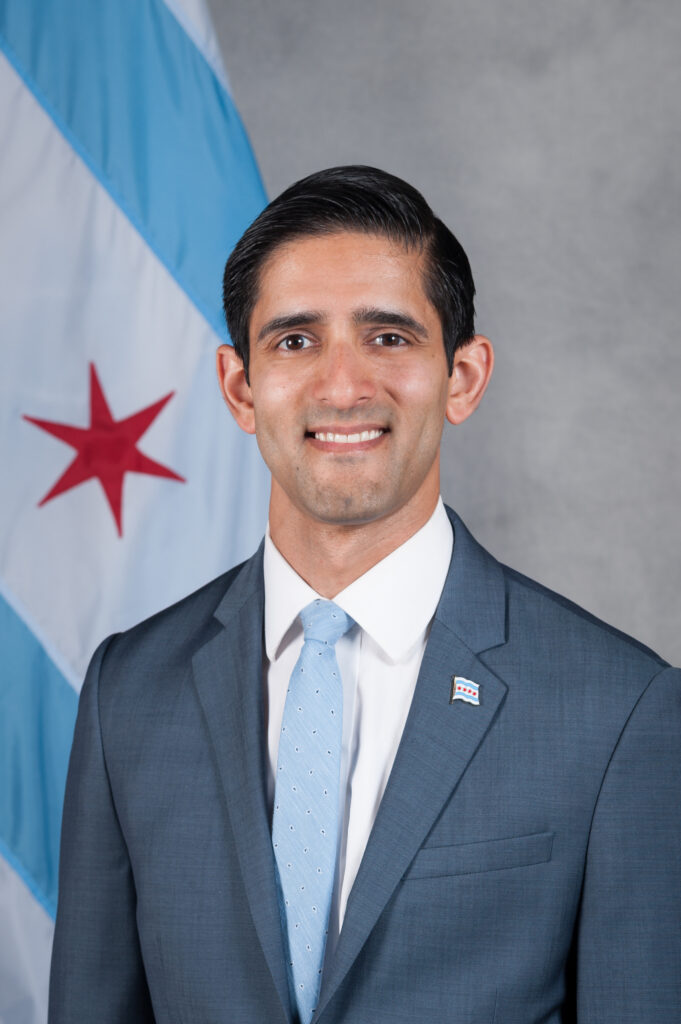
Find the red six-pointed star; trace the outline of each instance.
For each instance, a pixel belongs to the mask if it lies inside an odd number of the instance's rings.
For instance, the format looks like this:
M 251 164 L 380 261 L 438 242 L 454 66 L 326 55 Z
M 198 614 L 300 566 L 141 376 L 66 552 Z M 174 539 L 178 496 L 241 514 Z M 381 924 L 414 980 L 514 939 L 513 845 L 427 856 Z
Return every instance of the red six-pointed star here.
M 125 472 L 131 472 L 169 478 L 185 483 L 183 477 L 140 452 L 136 445 L 174 393 L 170 393 L 144 409 L 124 419 L 116 421 L 112 415 L 97 375 L 95 365 L 90 363 L 90 425 L 86 428 L 34 418 L 26 414 L 23 418 L 76 449 L 76 456 L 59 479 L 39 503 L 39 507 L 68 490 L 92 478 L 97 478 L 102 486 L 115 520 L 118 533 L 122 537 L 122 492 Z

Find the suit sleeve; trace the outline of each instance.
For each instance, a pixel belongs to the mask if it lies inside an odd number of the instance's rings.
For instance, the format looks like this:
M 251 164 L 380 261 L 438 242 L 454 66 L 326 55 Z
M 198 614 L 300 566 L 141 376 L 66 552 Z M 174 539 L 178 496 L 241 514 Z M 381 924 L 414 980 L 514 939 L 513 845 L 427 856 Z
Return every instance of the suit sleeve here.
M 82 1024 L 85 1020 L 103 1024 L 153 1024 L 154 1019 L 143 966 L 135 920 L 136 896 L 127 850 L 112 799 L 103 750 L 99 714 L 99 677 L 109 641 L 105 641 L 94 654 L 81 694 L 67 780 L 62 826 L 58 904 L 51 969 L 48 1024 Z
M 597 802 L 590 835 L 577 940 L 577 1019 L 580 1024 L 675 1024 L 681 1020 L 681 672 L 666 668 L 652 679 L 631 714 L 611 758 Z

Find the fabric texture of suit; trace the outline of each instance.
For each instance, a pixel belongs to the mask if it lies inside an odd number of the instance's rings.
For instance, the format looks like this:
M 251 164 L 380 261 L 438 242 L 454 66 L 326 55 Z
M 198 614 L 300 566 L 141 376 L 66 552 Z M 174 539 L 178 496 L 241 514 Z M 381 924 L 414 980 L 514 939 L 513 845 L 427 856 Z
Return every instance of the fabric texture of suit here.
M 654 654 L 567 601 L 494 561 L 450 512 L 456 538 L 451 567 L 432 627 L 400 748 L 350 897 L 338 947 L 325 967 L 317 1015 L 320 1024 L 559 1024 L 677 1024 L 681 1016 L 681 676 Z M 263 711 L 263 549 L 253 558 L 152 619 L 99 646 L 82 692 L 65 802 L 59 901 L 51 979 L 50 1024 L 282 1024 L 292 1020 L 265 793 L 266 747 Z M 480 686 L 480 706 L 450 700 L 453 675 L 470 678 Z

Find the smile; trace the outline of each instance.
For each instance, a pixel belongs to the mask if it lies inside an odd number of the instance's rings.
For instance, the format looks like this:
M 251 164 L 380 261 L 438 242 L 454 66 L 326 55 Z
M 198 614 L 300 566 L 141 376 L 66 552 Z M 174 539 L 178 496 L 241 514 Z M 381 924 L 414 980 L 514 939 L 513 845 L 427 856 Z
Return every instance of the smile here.
M 329 443 L 350 444 L 354 444 L 374 440 L 381 436 L 385 431 L 382 429 L 371 429 L 349 434 L 330 432 L 315 432 L 313 436 L 316 440 Z

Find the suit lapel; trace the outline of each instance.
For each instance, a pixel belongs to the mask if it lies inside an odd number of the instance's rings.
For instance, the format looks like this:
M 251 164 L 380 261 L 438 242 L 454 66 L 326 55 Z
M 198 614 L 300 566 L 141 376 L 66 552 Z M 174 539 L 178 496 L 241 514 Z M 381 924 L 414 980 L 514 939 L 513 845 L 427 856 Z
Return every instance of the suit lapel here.
M 408 718 L 386 790 L 350 897 L 335 956 L 325 970 L 318 1013 L 323 1011 L 352 965 L 386 905 L 487 733 L 505 697 L 507 686 L 485 666 L 476 654 L 504 642 L 505 610 L 505 590 L 502 568 L 476 543 L 461 522 L 450 512 L 455 532 L 454 555 L 443 593 L 433 622 Z M 450 703 L 452 679 L 456 674 L 474 680 L 480 687 L 480 706 L 474 706 L 459 700 Z
M 193 662 L 194 679 L 224 790 L 245 888 L 256 930 L 286 1015 L 290 1020 L 290 1006 L 266 798 L 262 667 L 264 595 L 262 577 L 262 545 L 257 554 L 243 567 L 214 614 L 224 627 L 194 655 Z

